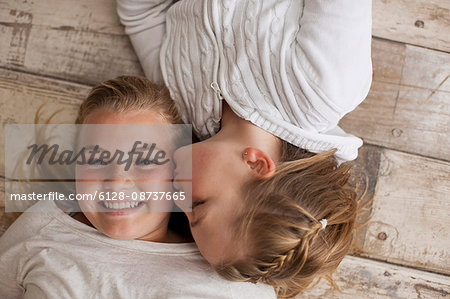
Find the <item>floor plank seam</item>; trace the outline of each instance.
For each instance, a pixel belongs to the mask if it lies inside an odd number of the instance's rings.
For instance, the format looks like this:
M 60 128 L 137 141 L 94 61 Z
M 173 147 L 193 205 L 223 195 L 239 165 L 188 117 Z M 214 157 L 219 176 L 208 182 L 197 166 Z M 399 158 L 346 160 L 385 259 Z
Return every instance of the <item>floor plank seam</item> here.
M 73 80 L 69 80 L 65 78 L 60 78 L 60 77 L 43 74 L 36 73 L 28 71 L 26 71 L 22 69 L 18 69 L 12 68 L 5 66 L 0 66 L 0 69 L 4 69 L 3 70 L 15 72 L 23 74 L 35 76 L 47 79 L 55 80 L 60 81 L 63 83 L 67 83 L 74 84 L 82 85 L 83 87 L 87 87 L 91 88 L 95 85 L 85 82 L 84 82 Z
M 416 47 L 429 50 L 435 51 L 443 53 L 450 54 L 450 51 L 447 51 L 430 47 L 428 47 L 421 45 L 412 43 L 404 42 L 399 41 L 375 35 L 371 36 L 374 38 L 376 38 L 382 40 L 392 42 L 401 45 L 407 45 Z
M 450 273 L 444 273 L 436 271 L 429 269 L 419 267 L 415 267 L 411 265 L 406 265 L 399 263 L 388 261 L 383 259 L 379 259 L 361 254 L 362 255 L 357 255 L 351 254 L 353 255 L 349 255 L 349 256 L 366 259 L 377 262 L 380 262 L 400 267 L 412 269 L 423 272 L 435 274 L 450 278 Z
M 374 143 L 364 141 L 364 138 L 362 138 L 364 142 L 364 145 L 376 146 L 382 149 L 387 150 L 398 152 L 402 153 L 416 156 L 424 158 L 431 159 L 435 161 L 445 162 L 446 163 L 450 163 L 450 158 L 449 160 L 445 159 L 438 158 L 430 156 L 427 156 L 419 153 L 411 152 L 404 150 L 393 148 L 388 147 Z

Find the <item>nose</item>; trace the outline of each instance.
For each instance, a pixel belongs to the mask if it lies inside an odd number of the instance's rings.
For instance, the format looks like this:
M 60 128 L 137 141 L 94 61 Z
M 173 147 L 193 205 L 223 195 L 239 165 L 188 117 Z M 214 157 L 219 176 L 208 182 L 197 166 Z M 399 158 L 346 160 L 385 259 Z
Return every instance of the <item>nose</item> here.
M 131 175 L 130 171 L 125 170 L 123 165 L 118 165 L 114 164 L 109 167 L 108 172 L 110 173 L 105 173 L 103 184 L 104 190 L 120 190 L 124 191 L 133 189 L 135 183 L 135 179 Z

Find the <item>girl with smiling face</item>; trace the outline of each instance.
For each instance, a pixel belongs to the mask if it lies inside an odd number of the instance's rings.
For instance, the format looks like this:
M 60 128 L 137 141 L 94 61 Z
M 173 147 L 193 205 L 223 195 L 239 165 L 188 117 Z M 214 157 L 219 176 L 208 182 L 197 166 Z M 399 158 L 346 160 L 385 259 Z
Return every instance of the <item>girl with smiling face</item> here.
M 166 83 L 174 101 L 180 104 L 184 122 L 193 124 L 194 132 L 202 141 L 176 151 L 174 157 L 176 165 L 175 174 L 177 179 L 192 179 L 192 184 L 176 184 L 175 188 L 192 195 L 193 206 L 180 207 L 186 211 L 194 238 L 202 254 L 222 276 L 232 280 L 257 282 L 262 281 L 275 286 L 279 297 L 291 297 L 301 292 L 316 278 L 326 276 L 336 269 L 350 247 L 358 207 L 355 192 L 346 188 L 350 166 L 346 162 L 356 159 L 362 140 L 345 132 L 337 126 L 340 119 L 355 108 L 367 95 L 371 82 L 371 0 L 180 0 L 117 0 L 118 13 L 146 74 L 152 80 Z M 183 162 L 192 160 L 192 170 Z
M 0 298 L 166 298 L 276 298 L 273 288 L 267 285 L 226 281 L 220 277 L 203 258 L 189 236 L 179 233 L 186 223 L 171 217 L 172 201 L 146 201 L 125 201 L 77 201 L 82 211 L 71 216 L 65 213 L 52 201 L 40 201 L 22 214 L 0 238 Z M 152 83 L 144 77 L 120 77 L 101 83 L 93 89 L 80 107 L 76 123 L 86 125 L 80 130 L 77 141 L 79 147 L 97 145 L 103 150 L 113 153 L 118 150 L 128 153 L 136 140 L 156 144 L 160 150 L 164 150 L 171 162 L 156 166 L 146 163 L 135 163 L 127 171 L 115 162 L 105 164 L 94 158 L 91 163 L 76 166 L 76 194 L 92 194 L 96 192 L 123 192 L 125 196 L 136 192 L 172 192 L 173 154 L 179 142 L 179 133 L 169 134 L 161 126 L 153 130 L 154 126 L 176 124 L 181 122 L 176 104 L 172 101 L 166 88 Z M 184 213 L 172 213 L 173 217 L 184 216 Z
M 77 123 L 85 125 L 78 137 L 78 146 L 94 144 L 101 148 L 94 163 L 85 163 L 76 167 L 76 189 L 78 194 L 94 194 L 101 191 L 106 199 L 116 197 L 115 200 L 91 201 L 79 200 L 79 206 L 83 212 L 76 217 L 91 225 L 104 234 L 112 238 L 129 240 L 136 239 L 157 242 L 175 243 L 183 241 L 183 237 L 168 229 L 169 217 L 174 201 L 132 200 L 145 192 L 163 192 L 173 194 L 171 182 L 173 170 L 173 161 L 159 165 L 147 162 L 144 158 L 147 154 L 148 145 L 140 150 L 144 155 L 138 161 L 137 157 L 130 156 L 126 159 L 133 159 L 130 167 L 119 158 L 110 161 L 100 158 L 102 152 L 114 153 L 119 150 L 128 155 L 132 147 L 143 143 L 150 144 L 154 143 L 158 150 L 163 152 L 171 159 L 176 148 L 177 141 L 167 135 L 164 125 L 180 123 L 179 116 L 161 111 L 172 110 L 176 112 L 175 106 L 166 93 L 154 97 L 150 100 L 138 94 L 120 97 L 121 89 L 132 89 L 134 79 L 137 91 L 148 92 L 143 88 L 151 89 L 144 85 L 144 79 L 125 78 L 117 80 L 131 81 L 129 86 L 112 81 L 103 83 L 103 87 L 93 90 L 88 98 L 80 107 Z M 107 92 L 114 92 L 118 95 L 108 95 Z M 123 200 L 117 200 L 120 195 Z

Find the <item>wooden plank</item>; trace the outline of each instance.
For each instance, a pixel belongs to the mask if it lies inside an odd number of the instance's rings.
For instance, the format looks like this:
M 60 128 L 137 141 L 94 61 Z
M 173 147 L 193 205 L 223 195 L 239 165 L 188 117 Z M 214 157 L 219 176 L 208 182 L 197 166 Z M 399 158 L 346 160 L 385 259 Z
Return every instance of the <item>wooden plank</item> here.
M 79 105 L 87 95 L 91 88 L 90 86 L 83 85 L 26 74 L 18 72 L 0 69 L 0 109 L 2 113 L 0 116 L 0 120 L 2 124 L 0 138 L 4 139 L 3 130 L 4 124 L 17 123 L 34 123 L 34 119 L 37 111 L 41 106 L 45 105 L 42 111 L 42 118 L 45 119 L 55 112 L 61 110 L 55 117 L 53 121 L 57 123 L 74 123 Z
M 55 111 L 62 110 L 52 119 L 52 123 L 74 123 L 79 105 L 84 98 L 88 93 L 91 87 L 83 85 L 72 83 L 6 70 L 0 68 L 0 112 L 0 121 L 1 125 L 0 132 L 0 145 L 4 152 L 4 130 L 5 124 L 22 123 L 34 123 L 34 119 L 37 111 L 43 105 L 42 121 L 46 121 Z M 5 204 L 4 199 L 5 192 L 4 177 L 4 153 L 0 158 L 0 237 L 13 222 L 18 217 L 20 213 L 5 213 L 3 208 Z
M 0 121 L 2 125 L 0 129 L 0 144 L 4 150 L 4 130 L 5 124 L 26 123 L 33 124 L 38 109 L 43 106 L 42 113 L 42 121 L 46 120 L 56 111 L 61 110 L 52 121 L 52 123 L 74 123 L 78 108 L 81 102 L 87 95 L 91 87 L 88 86 L 65 82 L 17 72 L 0 69 L 0 112 L 1 110 Z M 0 159 L 0 175 L 4 175 L 4 154 Z M 0 207 L 1 207 L 4 194 L 1 193 Z
M 316 298 L 339 299 L 370 298 L 408 298 L 429 299 L 448 298 L 450 295 L 450 278 L 445 276 L 412 269 L 381 262 L 374 261 L 367 259 L 347 256 L 342 262 L 334 276 L 335 281 L 340 288 L 341 292 L 332 288 L 326 280 L 321 280 L 320 283 L 296 298 Z
M 35 114 L 41 106 L 44 105 L 42 116 L 43 122 L 56 111 L 61 110 L 53 119 L 51 123 L 74 123 L 79 105 L 84 98 L 88 93 L 91 87 L 83 85 L 72 83 L 6 70 L 0 68 L 0 112 L 0 121 L 1 125 L 0 132 L 0 145 L 4 152 L 4 130 L 5 124 L 22 123 L 34 123 Z M 0 237 L 13 222 L 18 217 L 20 213 L 4 213 L 5 200 L 4 170 L 4 154 L 0 156 Z
M 362 245 L 363 251 L 362 255 L 381 260 L 450 275 L 450 236 L 448 228 L 450 224 L 449 212 L 450 208 L 450 163 L 442 161 L 379 148 L 381 152 L 376 188 L 372 209 L 373 215 L 366 228 L 366 235 Z
M 405 0 L 373 0 L 373 35 L 379 37 L 383 38 L 440 50 L 450 52 L 450 1 L 446 0 L 415 0 L 411 1 Z
M 369 95 L 365 101 L 341 120 L 340 124 L 345 130 L 361 137 L 368 143 L 445 160 L 450 160 L 450 140 L 449 136 L 450 118 L 450 54 L 392 42 L 374 39 L 372 46 L 373 51 L 374 79 Z
M 0 181 L 0 220 L 5 210 L 4 208 L 5 204 L 5 180 L 4 175 L 3 175 L 5 170 L 3 169 L 1 170 Z M 1 163 L 3 164 L 4 163 L 3 159 L 1 159 Z M 6 229 L 8 227 L 5 225 L 2 226 Z M 0 227 L 0 237 L 2 233 Z M 2 143 L 2 148 L 4 148 L 3 145 Z
M 93 2 L 89 0 L 84 0 L 75 2 L 66 0 L 35 1 L 31 2 L 27 1 L 23 2 L 8 0 L 0 3 L 0 53 L 0 67 L 69 80 L 93 85 L 106 79 L 126 74 L 143 74 L 137 58 L 115 12 L 115 0 L 100 0 Z
M 359 149 L 358 158 L 353 162 L 352 173 L 350 180 L 350 187 L 356 190 L 358 198 L 360 201 L 360 206 L 365 208 L 358 214 L 357 223 L 359 224 L 354 237 L 354 242 L 356 244 L 350 253 L 354 254 L 361 254 L 361 250 L 363 249 L 367 232 L 367 225 L 362 226 L 360 225 L 369 222 L 372 209 L 372 205 L 371 201 L 375 195 L 379 170 L 381 159 L 381 154 L 383 150 L 379 147 L 370 145 L 366 145 Z
M 115 0 L 97 0 L 94 2 L 87 0 L 79 0 L 75 3 L 69 0 L 51 0 L 30 2 L 28 1 L 17 1 L 5 0 L 0 5 L 0 9 L 2 12 L 2 21 L 7 22 L 19 18 L 24 17 L 33 19 L 33 24 L 37 26 L 47 27 L 53 29 L 76 29 L 100 33 L 121 35 L 124 32 L 119 24 L 119 19 L 116 10 L 116 4 Z
M 19 217 L 21 213 L 15 213 L 17 212 L 9 213 L 5 213 L 5 212 L 3 208 L 0 208 L 0 238 L 3 234 L 15 220 Z

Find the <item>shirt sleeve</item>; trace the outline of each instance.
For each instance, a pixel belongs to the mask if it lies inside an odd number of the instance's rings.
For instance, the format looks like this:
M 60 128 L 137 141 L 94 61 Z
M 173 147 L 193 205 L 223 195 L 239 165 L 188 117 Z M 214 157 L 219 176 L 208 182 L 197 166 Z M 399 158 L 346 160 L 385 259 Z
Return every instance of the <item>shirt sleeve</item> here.
M 300 27 L 295 39 L 295 51 L 292 51 L 292 61 L 306 77 L 301 87 L 307 99 L 312 99 L 309 119 L 312 123 L 310 125 L 323 132 L 335 127 L 340 119 L 347 113 L 351 111 L 365 99 L 370 88 L 372 77 L 371 48 L 371 9 L 372 5 L 371 0 L 305 0 L 303 12 L 300 18 Z
M 24 278 L 28 274 L 23 271 L 23 266 L 35 253 L 27 247 L 26 242 L 40 234 L 41 230 L 53 220 L 45 214 L 37 212 L 28 212 L 38 210 L 47 202 L 39 202 L 31 207 L 18 218 L 11 225 L 0 238 L 0 298 L 24 298 L 27 290 L 24 282 Z M 44 298 L 42 297 L 33 297 L 36 298 Z
M 163 79 L 160 66 L 160 50 L 165 30 L 166 22 L 165 20 L 167 11 L 174 1 L 171 0 L 117 0 L 117 11 L 122 24 L 125 26 L 125 31 L 129 36 L 132 44 L 143 68 L 146 76 L 152 81 L 156 83 L 163 83 Z

